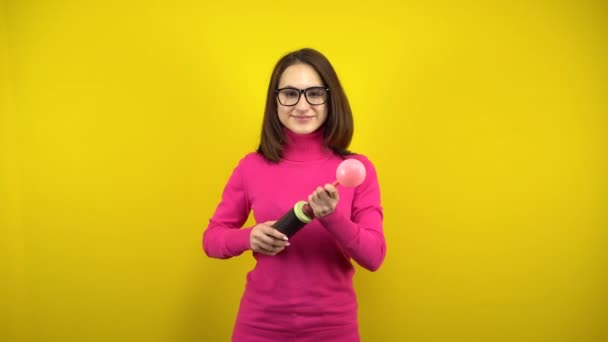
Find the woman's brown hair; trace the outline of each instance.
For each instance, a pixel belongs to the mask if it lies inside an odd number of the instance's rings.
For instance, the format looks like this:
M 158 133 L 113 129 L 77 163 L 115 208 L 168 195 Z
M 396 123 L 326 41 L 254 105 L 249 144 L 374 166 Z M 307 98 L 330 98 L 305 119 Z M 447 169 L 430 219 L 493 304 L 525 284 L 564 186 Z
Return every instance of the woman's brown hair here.
M 329 94 L 327 119 L 320 129 L 324 129 L 324 143 L 336 154 L 342 156 L 352 154 L 347 149 L 352 139 L 354 127 L 351 109 L 346 95 L 335 71 L 328 59 L 322 54 L 314 49 L 304 48 L 287 54 L 278 61 L 273 70 L 268 88 L 260 144 L 257 151 L 270 161 L 277 162 L 282 158 L 282 147 L 286 140 L 282 125 L 278 117 L 276 93 L 281 75 L 289 66 L 300 63 L 310 65 L 319 75 L 325 86 L 330 89 Z

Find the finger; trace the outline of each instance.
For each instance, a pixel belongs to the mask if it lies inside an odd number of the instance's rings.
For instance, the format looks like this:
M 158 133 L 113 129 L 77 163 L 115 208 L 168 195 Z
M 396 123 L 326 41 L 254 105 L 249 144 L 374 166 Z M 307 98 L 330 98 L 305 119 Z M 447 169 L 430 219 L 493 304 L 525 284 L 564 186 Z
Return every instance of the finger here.
M 287 241 L 288 237 L 276 229 L 271 227 L 269 227 L 261 226 L 260 229 L 265 235 L 277 240 L 283 241 Z
M 282 246 L 278 246 L 261 242 L 260 242 L 255 245 L 258 247 L 258 251 L 264 254 L 270 255 L 274 255 L 281 251 L 286 247 Z
M 316 193 L 316 199 L 318 204 L 326 204 L 330 201 L 332 200 L 331 194 L 326 190 L 322 188 L 319 192 Z
M 326 184 L 323 188 L 319 187 L 317 191 L 319 199 L 325 200 L 329 200 L 333 199 L 337 197 L 338 193 L 336 188 L 330 184 Z
M 325 192 L 332 198 L 336 198 L 338 194 L 338 191 L 336 187 L 331 184 L 326 184 L 324 188 Z
M 256 252 L 267 255 L 274 255 L 275 253 L 272 248 L 269 248 L 262 245 L 257 245 Z
M 311 194 L 311 198 L 308 200 L 311 200 L 317 202 L 321 200 L 326 193 L 324 188 L 320 187 L 316 187 L 318 188 Z
M 309 202 L 310 204 L 318 207 L 319 206 L 324 206 L 325 204 L 329 199 L 329 197 L 323 188 L 318 188 L 314 193 L 309 196 Z
M 289 243 L 284 239 L 275 238 L 274 236 L 266 234 L 263 234 L 259 236 L 259 241 L 263 244 L 265 248 L 270 249 L 268 248 L 283 247 L 289 245 Z M 282 235 L 281 233 L 278 234 Z
M 288 241 L 288 237 L 287 236 L 276 229 L 273 228 L 266 232 L 266 234 L 277 240 L 285 242 Z

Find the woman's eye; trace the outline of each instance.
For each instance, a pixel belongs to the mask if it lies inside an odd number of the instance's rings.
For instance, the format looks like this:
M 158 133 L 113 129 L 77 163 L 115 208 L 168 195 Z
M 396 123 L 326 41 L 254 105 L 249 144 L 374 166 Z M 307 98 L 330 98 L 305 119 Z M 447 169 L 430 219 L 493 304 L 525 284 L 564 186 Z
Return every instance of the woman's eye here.
M 319 97 L 323 96 L 322 92 L 320 91 L 311 91 L 310 93 L 309 91 L 309 96 L 314 97 Z
M 298 92 L 294 91 L 285 91 L 284 94 L 285 96 L 290 97 L 297 97 L 299 95 Z

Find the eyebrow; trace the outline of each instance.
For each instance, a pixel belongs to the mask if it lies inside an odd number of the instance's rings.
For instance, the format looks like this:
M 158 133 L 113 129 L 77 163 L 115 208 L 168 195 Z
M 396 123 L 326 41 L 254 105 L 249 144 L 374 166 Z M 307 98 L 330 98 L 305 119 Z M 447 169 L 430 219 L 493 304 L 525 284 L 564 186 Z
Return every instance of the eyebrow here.
M 286 85 L 284 86 L 280 86 L 277 88 L 286 88 L 303 89 L 313 88 L 316 87 L 325 88 L 325 86 L 321 85 L 315 85 L 304 88 L 300 88 L 290 85 Z

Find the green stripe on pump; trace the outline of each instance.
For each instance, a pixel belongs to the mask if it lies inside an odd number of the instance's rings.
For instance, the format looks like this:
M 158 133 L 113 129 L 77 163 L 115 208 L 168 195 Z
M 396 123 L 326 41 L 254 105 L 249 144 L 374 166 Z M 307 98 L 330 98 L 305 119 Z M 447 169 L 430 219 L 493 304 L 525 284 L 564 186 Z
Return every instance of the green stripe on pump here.
M 311 218 L 303 212 L 303 206 L 308 203 L 304 201 L 300 201 L 295 204 L 294 208 L 294 212 L 296 216 L 300 221 L 304 223 L 308 223 L 312 221 L 312 218 Z

